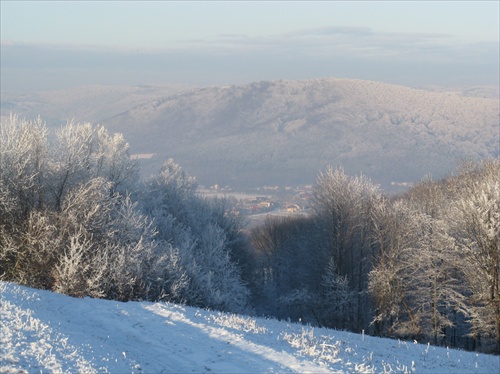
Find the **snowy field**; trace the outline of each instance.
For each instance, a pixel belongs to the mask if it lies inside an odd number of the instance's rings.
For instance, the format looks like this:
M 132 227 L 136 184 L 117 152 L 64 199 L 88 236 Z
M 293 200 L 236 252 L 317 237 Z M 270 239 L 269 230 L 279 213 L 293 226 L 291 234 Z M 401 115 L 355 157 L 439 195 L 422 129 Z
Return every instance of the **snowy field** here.
M 365 373 L 500 373 L 500 357 L 435 347 L 427 345 L 373 337 L 276 321 L 222 313 L 162 303 L 136 302 L 124 303 L 86 298 L 77 299 L 50 292 L 31 289 L 0 281 L 0 373 L 215 373 L 279 373 L 298 372 L 321 373 L 325 372 L 340 373 L 360 372 Z

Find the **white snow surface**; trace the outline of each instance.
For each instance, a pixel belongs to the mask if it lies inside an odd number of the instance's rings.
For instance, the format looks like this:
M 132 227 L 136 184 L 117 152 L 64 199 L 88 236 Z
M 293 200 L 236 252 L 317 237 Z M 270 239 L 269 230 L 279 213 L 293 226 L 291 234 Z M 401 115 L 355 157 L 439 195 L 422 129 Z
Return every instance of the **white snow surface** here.
M 263 373 L 287 373 L 291 372 L 310 373 L 393 373 L 500 373 L 500 357 L 438 347 L 412 342 L 379 338 L 268 319 L 229 314 L 166 303 L 108 301 L 88 298 L 78 299 L 46 291 L 32 289 L 0 281 L 0 373 Z

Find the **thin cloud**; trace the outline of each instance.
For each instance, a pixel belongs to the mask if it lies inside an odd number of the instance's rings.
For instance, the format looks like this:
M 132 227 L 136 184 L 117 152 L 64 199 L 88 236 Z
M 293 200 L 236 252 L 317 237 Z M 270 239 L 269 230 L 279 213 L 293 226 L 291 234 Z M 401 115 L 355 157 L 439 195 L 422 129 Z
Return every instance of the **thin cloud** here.
M 373 35 L 372 29 L 364 27 L 338 26 L 331 26 L 327 27 L 322 27 L 310 29 L 300 30 L 286 35 L 292 38 L 309 36 L 326 35 L 347 35 L 364 36 L 368 36 Z
M 238 83 L 268 79 L 304 79 L 330 76 L 376 80 L 409 85 L 442 84 L 498 84 L 499 43 L 464 43 L 449 35 L 437 34 L 382 33 L 366 28 L 334 26 L 303 30 L 288 34 L 255 37 L 239 34 L 223 34 L 210 39 L 180 40 L 161 49 L 142 49 L 84 46 L 29 44 L 1 41 L 2 90 L 11 89 L 16 86 L 32 84 L 25 77 L 47 84 L 47 72 L 55 76 L 60 71 L 59 85 L 66 81 L 75 84 L 82 76 L 82 83 L 111 84 L 128 84 L 181 82 L 199 84 Z
M 221 35 L 212 39 L 189 41 L 189 47 L 210 52 L 219 53 L 224 52 L 229 53 L 267 53 L 304 54 L 314 57 L 322 58 L 341 55 L 362 58 L 373 58 L 382 59 L 392 57 L 396 57 L 402 61 L 415 58 L 427 60 L 437 59 L 441 61 L 448 60 L 452 62 L 457 59 L 470 58 L 476 56 L 485 57 L 492 48 L 498 50 L 494 43 L 485 44 L 481 46 L 462 43 L 451 35 L 431 33 L 392 33 L 376 32 L 369 28 L 336 26 L 295 31 L 294 33 L 264 37 L 250 37 L 246 35 Z M 467 53 L 469 48 L 475 52 Z

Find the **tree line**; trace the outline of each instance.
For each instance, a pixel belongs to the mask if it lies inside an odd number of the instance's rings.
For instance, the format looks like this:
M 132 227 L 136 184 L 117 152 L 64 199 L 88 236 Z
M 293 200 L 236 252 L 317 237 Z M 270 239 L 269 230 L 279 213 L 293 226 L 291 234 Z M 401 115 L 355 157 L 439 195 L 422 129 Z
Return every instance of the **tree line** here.
M 319 175 L 312 200 L 313 214 L 307 218 L 287 218 L 271 219 L 253 231 L 253 247 L 260 261 L 253 285 L 257 286 L 262 312 L 285 318 L 289 316 L 317 325 L 398 338 L 426 340 L 434 344 L 500 353 L 500 161 L 496 159 L 479 162 L 464 162 L 455 175 L 435 182 L 429 176 L 403 195 L 390 198 L 384 195 L 367 178 L 347 176 L 341 168 L 330 169 Z
M 130 157 L 128 144 L 120 134 L 109 134 L 105 128 L 88 124 L 69 124 L 58 130 L 53 142 L 48 142 L 47 129 L 41 120 L 25 120 L 12 115 L 10 120 L 2 124 L 0 131 L 0 269 L 1 279 L 79 297 L 87 296 L 121 300 L 164 300 L 226 310 L 242 311 L 246 305 L 249 291 L 242 279 L 236 261 L 241 239 L 239 219 L 228 214 L 225 201 L 203 199 L 196 194 L 196 181 L 187 175 L 171 160 L 166 161 L 160 172 L 144 181 L 138 180 L 138 162 Z
M 140 180 L 138 162 L 130 157 L 128 144 L 121 134 L 110 134 L 102 126 L 69 123 L 57 131 L 55 138 L 49 142 L 47 129 L 41 119 L 28 120 L 12 116 L 0 127 L 0 279 L 80 297 L 89 296 L 125 301 L 134 300 L 169 301 L 228 311 L 270 316 L 316 325 L 397 338 L 424 340 L 440 345 L 500 353 L 500 159 L 462 163 L 455 174 L 439 181 L 427 177 L 401 196 L 388 197 L 364 176 L 348 176 L 342 168 L 329 168 L 318 175 L 311 200 L 312 212 L 308 217 L 269 218 L 249 233 L 245 230 L 242 218 L 232 214 L 228 200 L 203 198 L 196 193 L 196 181 L 171 160 L 167 160 L 157 174 Z

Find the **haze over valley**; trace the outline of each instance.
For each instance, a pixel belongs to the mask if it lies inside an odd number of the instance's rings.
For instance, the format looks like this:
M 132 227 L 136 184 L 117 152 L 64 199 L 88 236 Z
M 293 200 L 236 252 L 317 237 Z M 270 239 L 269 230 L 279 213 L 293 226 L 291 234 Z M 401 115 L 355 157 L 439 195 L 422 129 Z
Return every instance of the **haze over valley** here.
M 148 86 L 83 86 L 65 90 L 24 94 L 4 93 L 2 97 L 2 116 L 8 116 L 10 112 L 32 118 L 40 115 L 51 128 L 58 128 L 68 121 L 100 123 L 110 131 L 123 133 L 131 146 L 131 152 L 141 156 L 145 174 L 155 173 L 166 159 L 172 158 L 203 185 L 231 186 L 239 190 L 267 185 L 294 186 L 314 183 L 317 174 L 328 166 L 342 166 L 351 175 L 362 173 L 388 191 L 400 191 L 401 187 L 418 181 L 428 174 L 440 178 L 452 172 L 462 159 L 480 159 L 499 156 L 499 124 L 498 93 L 494 87 L 467 87 L 460 90 L 442 92 L 412 88 L 378 82 L 349 79 L 328 78 L 296 81 L 264 81 L 240 85 L 197 87 L 186 85 Z

